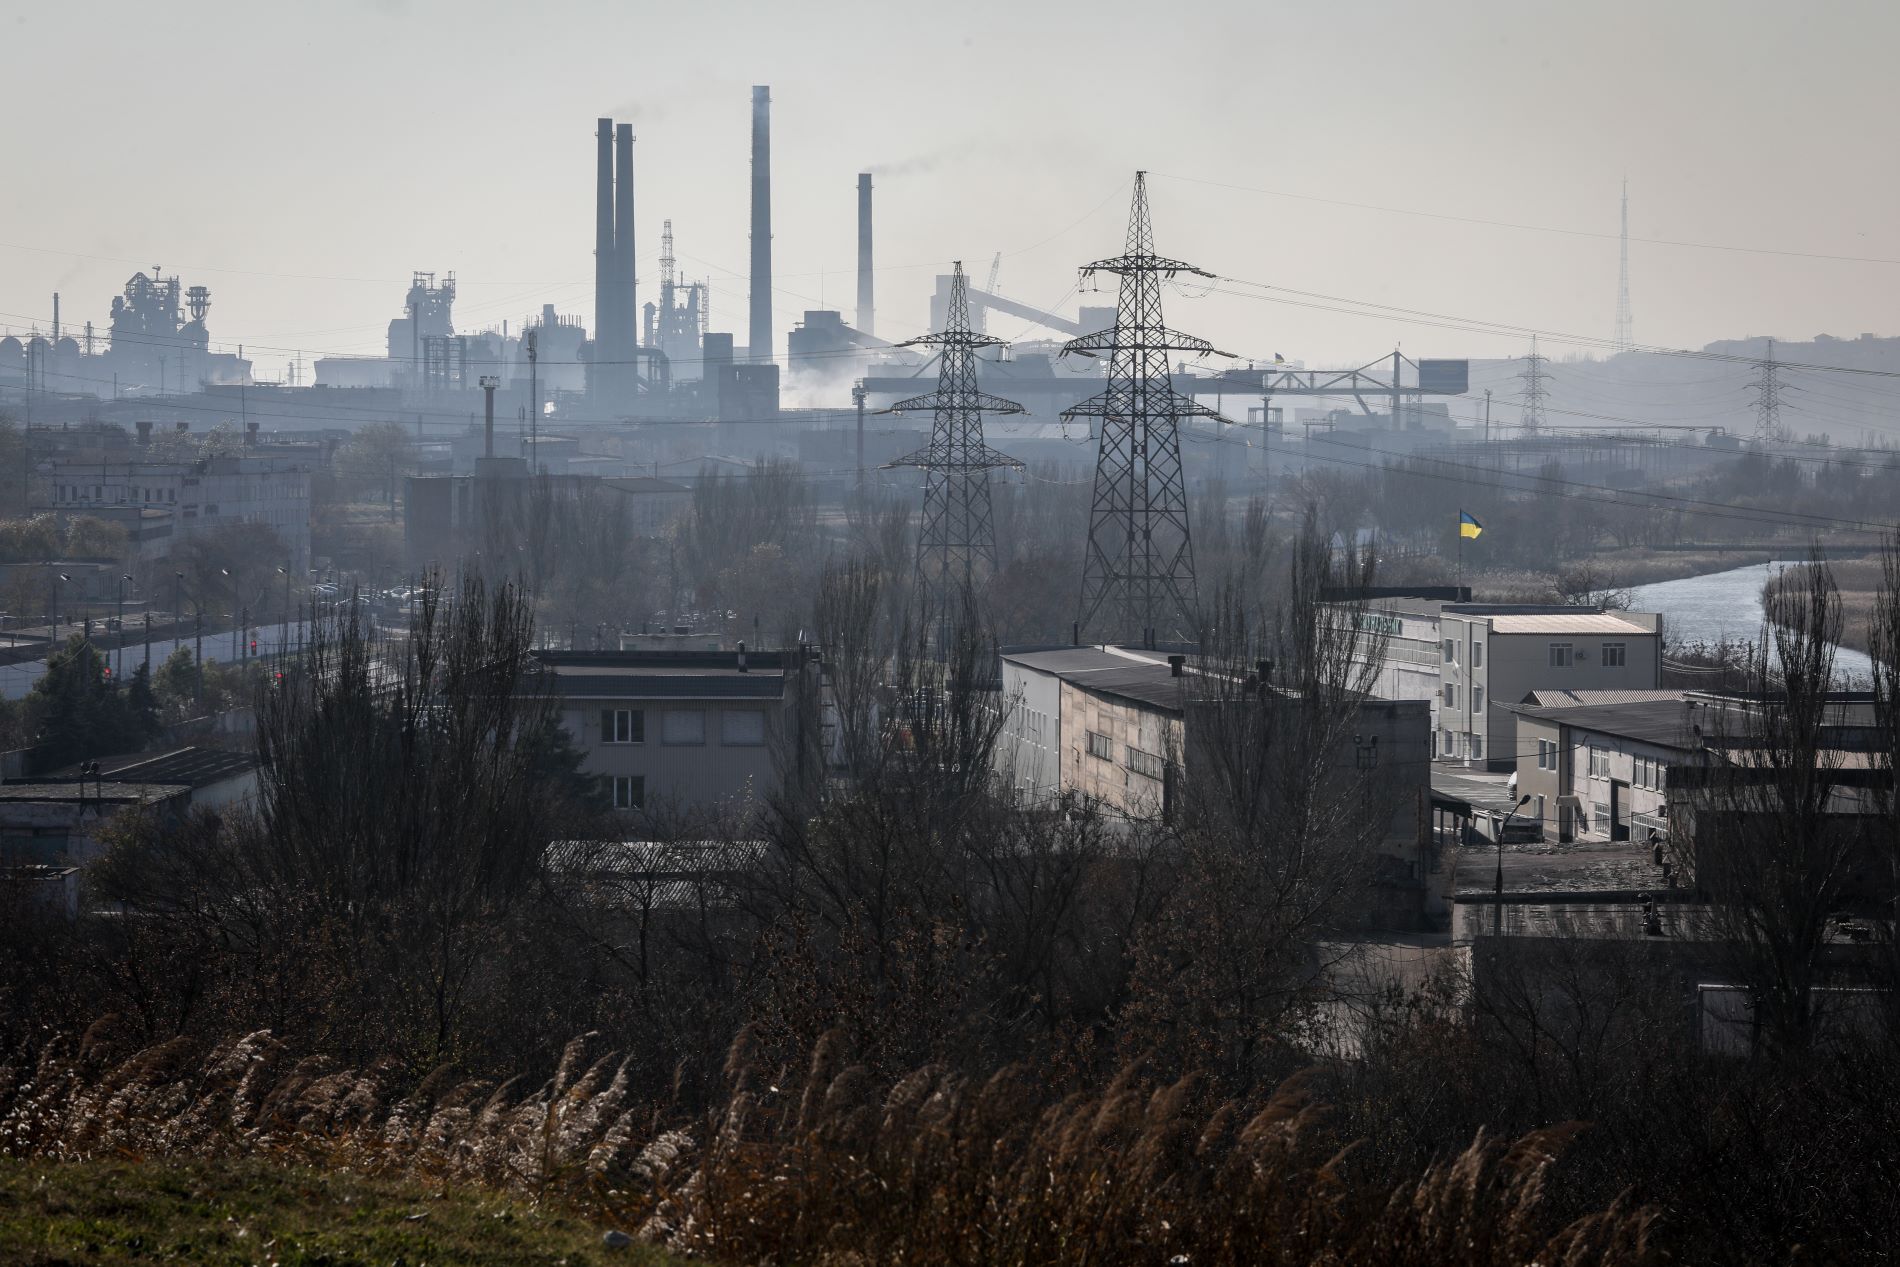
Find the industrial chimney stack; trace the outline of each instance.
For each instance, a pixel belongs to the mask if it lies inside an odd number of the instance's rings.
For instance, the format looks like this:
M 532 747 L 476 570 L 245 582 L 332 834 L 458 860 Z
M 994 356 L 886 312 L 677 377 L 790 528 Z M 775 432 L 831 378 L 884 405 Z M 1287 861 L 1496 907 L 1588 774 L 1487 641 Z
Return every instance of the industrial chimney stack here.
M 753 86 L 752 93 L 751 239 L 748 359 L 754 363 L 768 363 L 773 360 L 770 151 L 770 95 L 768 86 Z
M 608 388 L 607 351 L 613 344 L 613 327 L 617 298 L 613 286 L 615 217 L 614 182 L 614 124 L 610 118 L 600 118 L 597 127 L 597 179 L 594 354 L 596 362 L 593 387 L 596 393 L 604 394 Z
M 634 221 L 635 187 L 633 156 L 633 135 L 631 125 L 623 123 L 615 127 L 616 185 L 614 215 L 614 284 L 618 297 L 615 319 L 614 341 L 612 345 L 615 381 L 624 384 L 634 382 L 634 352 L 638 345 L 637 270 Z
M 858 247 L 857 270 L 857 329 L 863 334 L 874 335 L 873 229 L 872 174 L 867 172 L 858 175 Z

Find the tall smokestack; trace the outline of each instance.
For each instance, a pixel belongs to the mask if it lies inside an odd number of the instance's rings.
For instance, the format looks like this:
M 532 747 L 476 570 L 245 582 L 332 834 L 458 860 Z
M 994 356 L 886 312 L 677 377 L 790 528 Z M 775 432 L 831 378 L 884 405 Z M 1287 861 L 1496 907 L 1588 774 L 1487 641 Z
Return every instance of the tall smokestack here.
M 616 379 L 622 382 L 631 382 L 633 373 L 632 354 L 638 343 L 638 313 L 636 293 L 636 257 L 634 219 L 634 193 L 633 136 L 631 124 L 616 125 L 615 134 L 616 182 L 614 216 L 614 250 L 613 263 L 618 302 L 615 314 L 615 339 L 612 360 L 623 364 L 616 366 Z
M 874 334 L 873 227 L 872 175 L 867 172 L 858 175 L 857 329 L 866 335 Z
M 770 150 L 770 98 L 768 86 L 753 86 L 752 94 L 750 315 L 748 341 L 748 359 L 755 363 L 773 361 Z
M 612 345 L 612 331 L 616 300 L 613 282 L 614 272 L 614 170 L 613 121 L 609 118 L 600 118 L 597 130 L 597 190 L 594 343 L 596 367 L 594 386 L 597 393 L 607 386 L 607 374 L 603 363 L 609 359 L 607 349 Z

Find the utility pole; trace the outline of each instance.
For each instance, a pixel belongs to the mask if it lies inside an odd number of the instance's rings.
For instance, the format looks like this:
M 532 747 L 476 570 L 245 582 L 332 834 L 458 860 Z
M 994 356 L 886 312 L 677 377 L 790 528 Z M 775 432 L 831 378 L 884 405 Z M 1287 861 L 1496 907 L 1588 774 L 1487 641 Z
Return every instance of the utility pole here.
M 1748 386 L 1756 395 L 1756 428 L 1755 437 L 1758 447 L 1785 440 L 1787 436 L 1780 421 L 1780 406 L 1779 393 L 1783 386 L 1778 373 L 1778 363 L 1775 356 L 1774 341 L 1771 337 L 1767 341 L 1765 358 L 1758 363 L 1756 380 Z
M 1492 389 L 1486 389 L 1484 393 L 1484 428 L 1483 437 L 1486 444 L 1490 443 L 1491 433 L 1491 413 Z
M 530 367 L 530 476 L 538 474 L 538 421 L 541 409 L 538 393 L 538 363 L 537 329 L 529 327 L 525 336 L 526 352 Z
M 1063 412 L 1062 418 L 1100 418 L 1098 451 L 1077 636 L 1093 629 L 1106 639 L 1131 638 L 1152 649 L 1166 621 L 1178 637 L 1195 633 L 1197 594 L 1178 430 L 1181 418 L 1221 415 L 1172 390 L 1167 352 L 1178 350 L 1204 355 L 1216 352 L 1211 342 L 1170 329 L 1163 322 L 1161 284 L 1182 272 L 1212 279 L 1210 272 L 1155 254 L 1143 171 L 1137 172 L 1123 254 L 1084 266 L 1083 280 L 1104 271 L 1120 278 L 1115 327 L 1069 341 L 1062 353 L 1110 357 L 1106 391 Z
M 1517 376 L 1523 384 L 1520 395 L 1522 432 L 1527 436 L 1536 436 L 1545 424 L 1548 389 L 1547 359 L 1539 353 L 1537 337 L 1533 334 L 1530 353 L 1525 359 L 1526 369 Z
M 117 623 L 118 644 L 115 649 L 116 653 L 115 679 L 123 679 L 123 644 L 125 640 L 123 625 L 124 588 L 127 581 L 131 580 L 130 575 L 121 575 L 118 586 L 116 619 Z
M 981 415 L 1023 413 L 1020 404 L 982 393 L 978 388 L 976 349 L 998 345 L 1002 341 L 971 332 L 967 281 L 959 260 L 955 263 L 945 330 L 910 340 L 901 346 L 933 345 L 939 349 L 939 377 L 937 391 L 896 403 L 891 410 L 931 410 L 934 418 L 929 446 L 890 463 L 926 471 L 925 502 L 915 558 L 921 629 L 945 658 L 962 597 L 973 592 L 980 568 L 993 571 L 995 563 L 989 470 L 1002 467 L 1021 469 L 1022 464 L 986 445 Z M 859 402 L 860 475 L 862 479 L 862 382 L 853 391 Z

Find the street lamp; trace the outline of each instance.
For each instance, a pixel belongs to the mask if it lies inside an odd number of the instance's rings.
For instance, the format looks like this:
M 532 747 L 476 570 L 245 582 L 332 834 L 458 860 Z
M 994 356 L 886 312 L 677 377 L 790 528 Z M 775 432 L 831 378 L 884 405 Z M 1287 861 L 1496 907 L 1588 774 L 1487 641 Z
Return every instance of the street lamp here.
M 1502 899 L 1503 887 L 1502 858 L 1502 848 L 1510 821 L 1532 799 L 1530 793 L 1521 796 L 1496 830 L 1496 867 L 1494 893 L 1494 932 L 1501 932 Z
M 69 582 L 71 578 L 67 574 L 55 572 L 50 586 L 51 622 L 51 630 L 48 648 L 50 656 L 57 647 L 59 622 L 59 587 L 62 582 Z
M 291 616 L 291 571 L 287 565 L 278 567 L 275 570 L 284 577 L 284 622 L 280 635 L 279 659 L 289 644 Z

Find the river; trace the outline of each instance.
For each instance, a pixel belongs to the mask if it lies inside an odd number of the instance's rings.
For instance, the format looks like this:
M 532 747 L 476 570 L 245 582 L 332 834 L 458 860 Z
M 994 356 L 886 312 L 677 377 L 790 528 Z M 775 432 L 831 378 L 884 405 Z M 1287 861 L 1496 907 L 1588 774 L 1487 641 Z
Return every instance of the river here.
M 1754 645 L 1760 639 L 1764 614 L 1761 593 L 1764 582 L 1776 572 L 1801 561 L 1797 560 L 1753 564 L 1725 571 L 1634 587 L 1631 610 L 1662 613 L 1665 638 L 1677 644 L 1716 643 L 1724 638 Z M 1836 685 L 1848 688 L 1866 688 L 1871 682 L 1872 663 L 1866 653 L 1839 647 L 1835 661 Z

